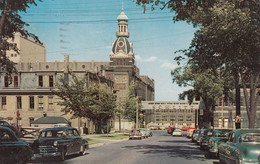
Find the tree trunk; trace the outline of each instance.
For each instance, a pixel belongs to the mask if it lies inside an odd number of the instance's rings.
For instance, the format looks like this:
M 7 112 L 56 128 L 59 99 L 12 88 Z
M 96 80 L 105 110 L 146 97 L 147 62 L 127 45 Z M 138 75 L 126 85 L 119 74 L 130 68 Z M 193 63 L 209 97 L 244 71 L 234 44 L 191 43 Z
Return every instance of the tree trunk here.
M 252 72 L 252 70 L 249 74 L 249 80 L 246 75 L 245 77 L 245 72 L 240 72 L 241 76 L 242 83 L 244 95 L 246 105 L 246 109 L 248 118 L 249 125 L 248 128 L 255 128 L 255 121 L 256 115 L 257 101 L 259 97 L 259 93 L 257 91 L 257 86 L 259 82 L 259 73 L 257 72 Z M 249 93 L 251 94 L 248 94 L 248 81 L 249 83 Z
M 5 15 L 3 10 L 1 14 L 0 25 L 0 37 L 2 37 L 4 24 L 5 19 Z

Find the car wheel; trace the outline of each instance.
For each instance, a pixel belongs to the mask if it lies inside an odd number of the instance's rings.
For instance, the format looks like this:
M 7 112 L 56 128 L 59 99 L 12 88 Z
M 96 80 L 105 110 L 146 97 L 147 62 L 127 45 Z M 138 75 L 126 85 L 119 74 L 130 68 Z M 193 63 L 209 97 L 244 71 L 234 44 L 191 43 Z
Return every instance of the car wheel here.
M 66 150 L 63 148 L 62 147 L 60 154 L 60 158 L 58 158 L 62 161 L 64 161 L 66 158 Z
M 87 154 L 87 149 L 85 145 L 83 146 L 81 146 L 81 150 L 80 155 L 84 155 Z

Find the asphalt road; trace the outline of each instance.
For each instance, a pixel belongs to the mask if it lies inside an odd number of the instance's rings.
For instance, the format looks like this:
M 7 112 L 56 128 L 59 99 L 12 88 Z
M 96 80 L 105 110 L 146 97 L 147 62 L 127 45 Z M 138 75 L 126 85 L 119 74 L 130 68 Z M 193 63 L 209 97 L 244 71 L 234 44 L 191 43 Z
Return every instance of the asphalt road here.
M 206 159 L 204 156 L 204 152 L 200 150 L 198 146 L 194 143 L 191 143 L 190 140 L 185 137 L 173 137 L 165 131 L 153 131 L 154 136 L 147 139 L 137 140 L 128 140 L 120 142 L 105 145 L 89 149 L 87 154 L 83 156 L 71 156 L 65 161 L 59 163 L 65 164 L 101 164 L 219 164 L 218 159 Z M 47 161 L 43 163 L 58 163 L 57 161 Z

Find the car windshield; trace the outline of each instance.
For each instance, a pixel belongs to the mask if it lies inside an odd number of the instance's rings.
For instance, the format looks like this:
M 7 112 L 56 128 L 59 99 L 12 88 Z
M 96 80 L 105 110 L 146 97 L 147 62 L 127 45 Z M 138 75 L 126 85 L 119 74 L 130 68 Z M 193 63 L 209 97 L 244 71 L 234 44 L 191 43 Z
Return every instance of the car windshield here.
M 14 135 L 7 131 L 0 131 L 0 142 L 8 141 L 6 142 L 11 141 L 17 141 L 17 140 Z
M 45 132 L 41 132 L 40 137 L 43 138 L 47 138 L 45 137 L 49 138 L 47 137 L 51 138 L 56 137 L 61 137 L 66 136 L 66 135 L 65 131 L 43 131 Z
M 248 134 L 242 134 L 241 136 L 241 140 L 239 141 L 244 142 L 260 142 L 260 133 L 252 133 Z
M 218 131 L 215 133 L 215 137 L 228 137 L 229 133 L 229 131 Z
M 139 133 L 141 131 L 139 130 L 132 130 L 131 133 Z

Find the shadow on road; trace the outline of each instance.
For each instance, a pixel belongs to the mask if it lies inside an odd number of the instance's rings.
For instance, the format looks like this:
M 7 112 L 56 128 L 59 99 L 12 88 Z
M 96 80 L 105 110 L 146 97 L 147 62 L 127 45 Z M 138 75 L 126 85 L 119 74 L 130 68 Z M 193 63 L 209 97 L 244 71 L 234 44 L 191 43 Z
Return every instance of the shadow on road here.
M 170 145 L 172 146 L 157 144 L 159 145 L 140 145 L 130 146 L 126 146 L 123 148 L 132 149 L 137 149 L 137 151 L 141 153 L 154 155 L 156 156 L 160 154 L 168 155 L 169 156 L 174 158 L 175 157 L 185 158 L 190 160 L 194 159 L 202 161 L 206 161 L 208 159 L 205 159 L 204 154 L 198 147 L 193 145 L 193 143 L 190 143 L 186 141 L 177 140 L 179 141 L 174 141 L 170 140 L 172 141 L 158 141 L 161 142 L 168 142 L 172 143 L 177 142 L 179 143 L 179 145 Z M 180 143 L 184 142 L 181 145 Z

